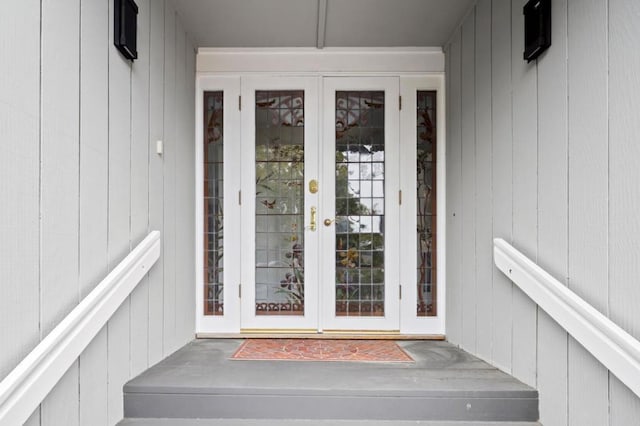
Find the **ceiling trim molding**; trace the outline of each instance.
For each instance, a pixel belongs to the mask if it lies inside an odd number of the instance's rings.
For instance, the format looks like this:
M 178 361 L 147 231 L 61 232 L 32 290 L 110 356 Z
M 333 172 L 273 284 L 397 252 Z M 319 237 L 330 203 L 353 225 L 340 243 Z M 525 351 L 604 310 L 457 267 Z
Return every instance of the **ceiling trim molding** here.
M 444 54 L 441 47 L 425 48 L 402 47 L 404 48 L 326 48 L 322 49 L 312 48 L 265 48 L 261 49 L 249 48 L 245 49 L 211 48 L 199 48 L 197 58 L 197 72 L 206 73 L 276 72 L 281 73 L 304 72 L 332 73 L 349 72 L 405 72 L 409 73 L 416 72 L 428 73 L 433 72 L 444 72 Z
M 325 45 L 326 24 L 327 16 L 327 0 L 318 0 L 318 20 L 317 39 L 317 43 L 316 45 L 318 49 L 323 49 Z

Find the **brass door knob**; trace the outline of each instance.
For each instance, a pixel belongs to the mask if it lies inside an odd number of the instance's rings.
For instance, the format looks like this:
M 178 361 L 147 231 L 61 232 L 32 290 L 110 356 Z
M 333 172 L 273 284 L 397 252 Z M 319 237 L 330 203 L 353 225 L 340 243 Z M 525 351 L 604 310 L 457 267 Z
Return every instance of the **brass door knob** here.
M 325 219 L 324 221 L 324 225 L 328 227 L 329 226 L 335 221 L 331 219 Z

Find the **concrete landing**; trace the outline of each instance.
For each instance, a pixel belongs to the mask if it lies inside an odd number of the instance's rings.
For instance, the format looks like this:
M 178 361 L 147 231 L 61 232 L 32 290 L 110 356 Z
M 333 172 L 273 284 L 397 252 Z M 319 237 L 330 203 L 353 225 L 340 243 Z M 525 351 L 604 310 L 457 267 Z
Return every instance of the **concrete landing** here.
M 415 363 L 383 363 L 260 361 L 229 360 L 242 340 L 196 340 L 125 385 L 124 392 L 125 418 L 224 419 L 230 426 L 232 419 L 303 419 L 320 423 L 292 423 L 322 425 L 324 420 L 353 420 L 392 421 L 396 425 L 400 421 L 409 421 L 413 425 L 417 421 L 493 421 L 534 422 L 538 420 L 538 395 L 536 391 L 491 366 L 445 342 L 421 341 L 397 342 L 415 359 Z M 143 425 L 147 423 L 128 423 Z

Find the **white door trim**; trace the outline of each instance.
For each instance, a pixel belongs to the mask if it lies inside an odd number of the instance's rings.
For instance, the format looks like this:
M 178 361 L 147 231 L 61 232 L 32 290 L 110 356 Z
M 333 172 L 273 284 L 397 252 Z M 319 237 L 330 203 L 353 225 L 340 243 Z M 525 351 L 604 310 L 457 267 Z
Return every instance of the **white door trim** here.
M 240 93 L 240 76 L 199 76 L 196 82 L 196 139 L 195 143 L 196 205 L 196 236 L 195 279 L 196 289 L 196 333 L 215 331 L 219 332 L 236 333 L 240 331 L 240 305 L 238 296 L 240 279 L 240 268 L 234 268 L 232 262 L 241 255 L 240 241 L 228 237 L 240 234 L 240 211 L 236 195 L 240 189 L 240 151 L 238 147 L 241 135 L 240 114 L 237 104 Z M 224 91 L 223 137 L 224 149 L 224 180 L 229 186 L 225 188 L 226 194 L 223 205 L 225 238 L 224 243 L 224 316 L 204 316 L 204 227 L 203 220 L 204 202 L 203 198 L 204 188 L 203 182 L 204 170 L 203 162 L 204 124 L 204 113 L 203 96 L 205 91 Z
M 401 279 L 403 291 L 401 306 L 401 334 L 423 334 L 425 329 L 431 334 L 445 334 L 446 302 L 446 235 L 446 175 L 445 171 L 446 139 L 444 76 L 401 76 L 400 83 L 403 106 L 400 116 L 401 143 L 410 148 L 401 150 L 401 164 L 407 166 L 401 168 L 401 185 L 404 194 L 401 212 L 401 234 L 409 237 L 400 245 L 401 271 Z M 416 130 L 417 126 L 416 105 L 416 93 L 420 90 L 437 90 L 436 113 L 437 150 L 436 157 L 436 190 L 437 204 L 436 261 L 437 317 L 416 317 L 417 286 L 416 281 L 417 260 L 416 217 L 416 196 L 415 192 L 416 176 Z

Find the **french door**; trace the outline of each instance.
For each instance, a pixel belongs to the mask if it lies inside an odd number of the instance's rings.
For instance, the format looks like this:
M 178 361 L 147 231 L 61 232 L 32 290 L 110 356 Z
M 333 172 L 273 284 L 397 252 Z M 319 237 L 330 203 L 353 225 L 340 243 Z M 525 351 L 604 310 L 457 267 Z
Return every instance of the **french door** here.
M 203 143 L 197 161 L 202 165 L 203 199 L 198 210 L 203 213 L 201 239 L 204 255 L 197 266 L 204 278 L 198 289 L 198 332 L 353 332 L 362 331 L 439 333 L 442 323 L 424 328 L 416 318 L 431 316 L 424 301 L 436 267 L 430 264 L 427 278 L 424 261 L 417 286 L 406 285 L 404 301 L 400 282 L 416 281 L 416 249 L 420 253 L 420 231 L 416 238 L 416 213 L 403 211 L 401 187 L 413 188 L 408 197 L 416 193 L 415 161 L 420 155 L 411 141 L 402 140 L 401 123 L 415 138 L 421 127 L 414 107 L 403 119 L 400 109 L 401 77 L 247 76 L 239 77 L 200 77 L 198 106 L 203 113 L 197 136 Z M 409 208 L 421 210 L 419 201 L 405 203 Z M 435 214 L 424 216 L 435 225 Z

